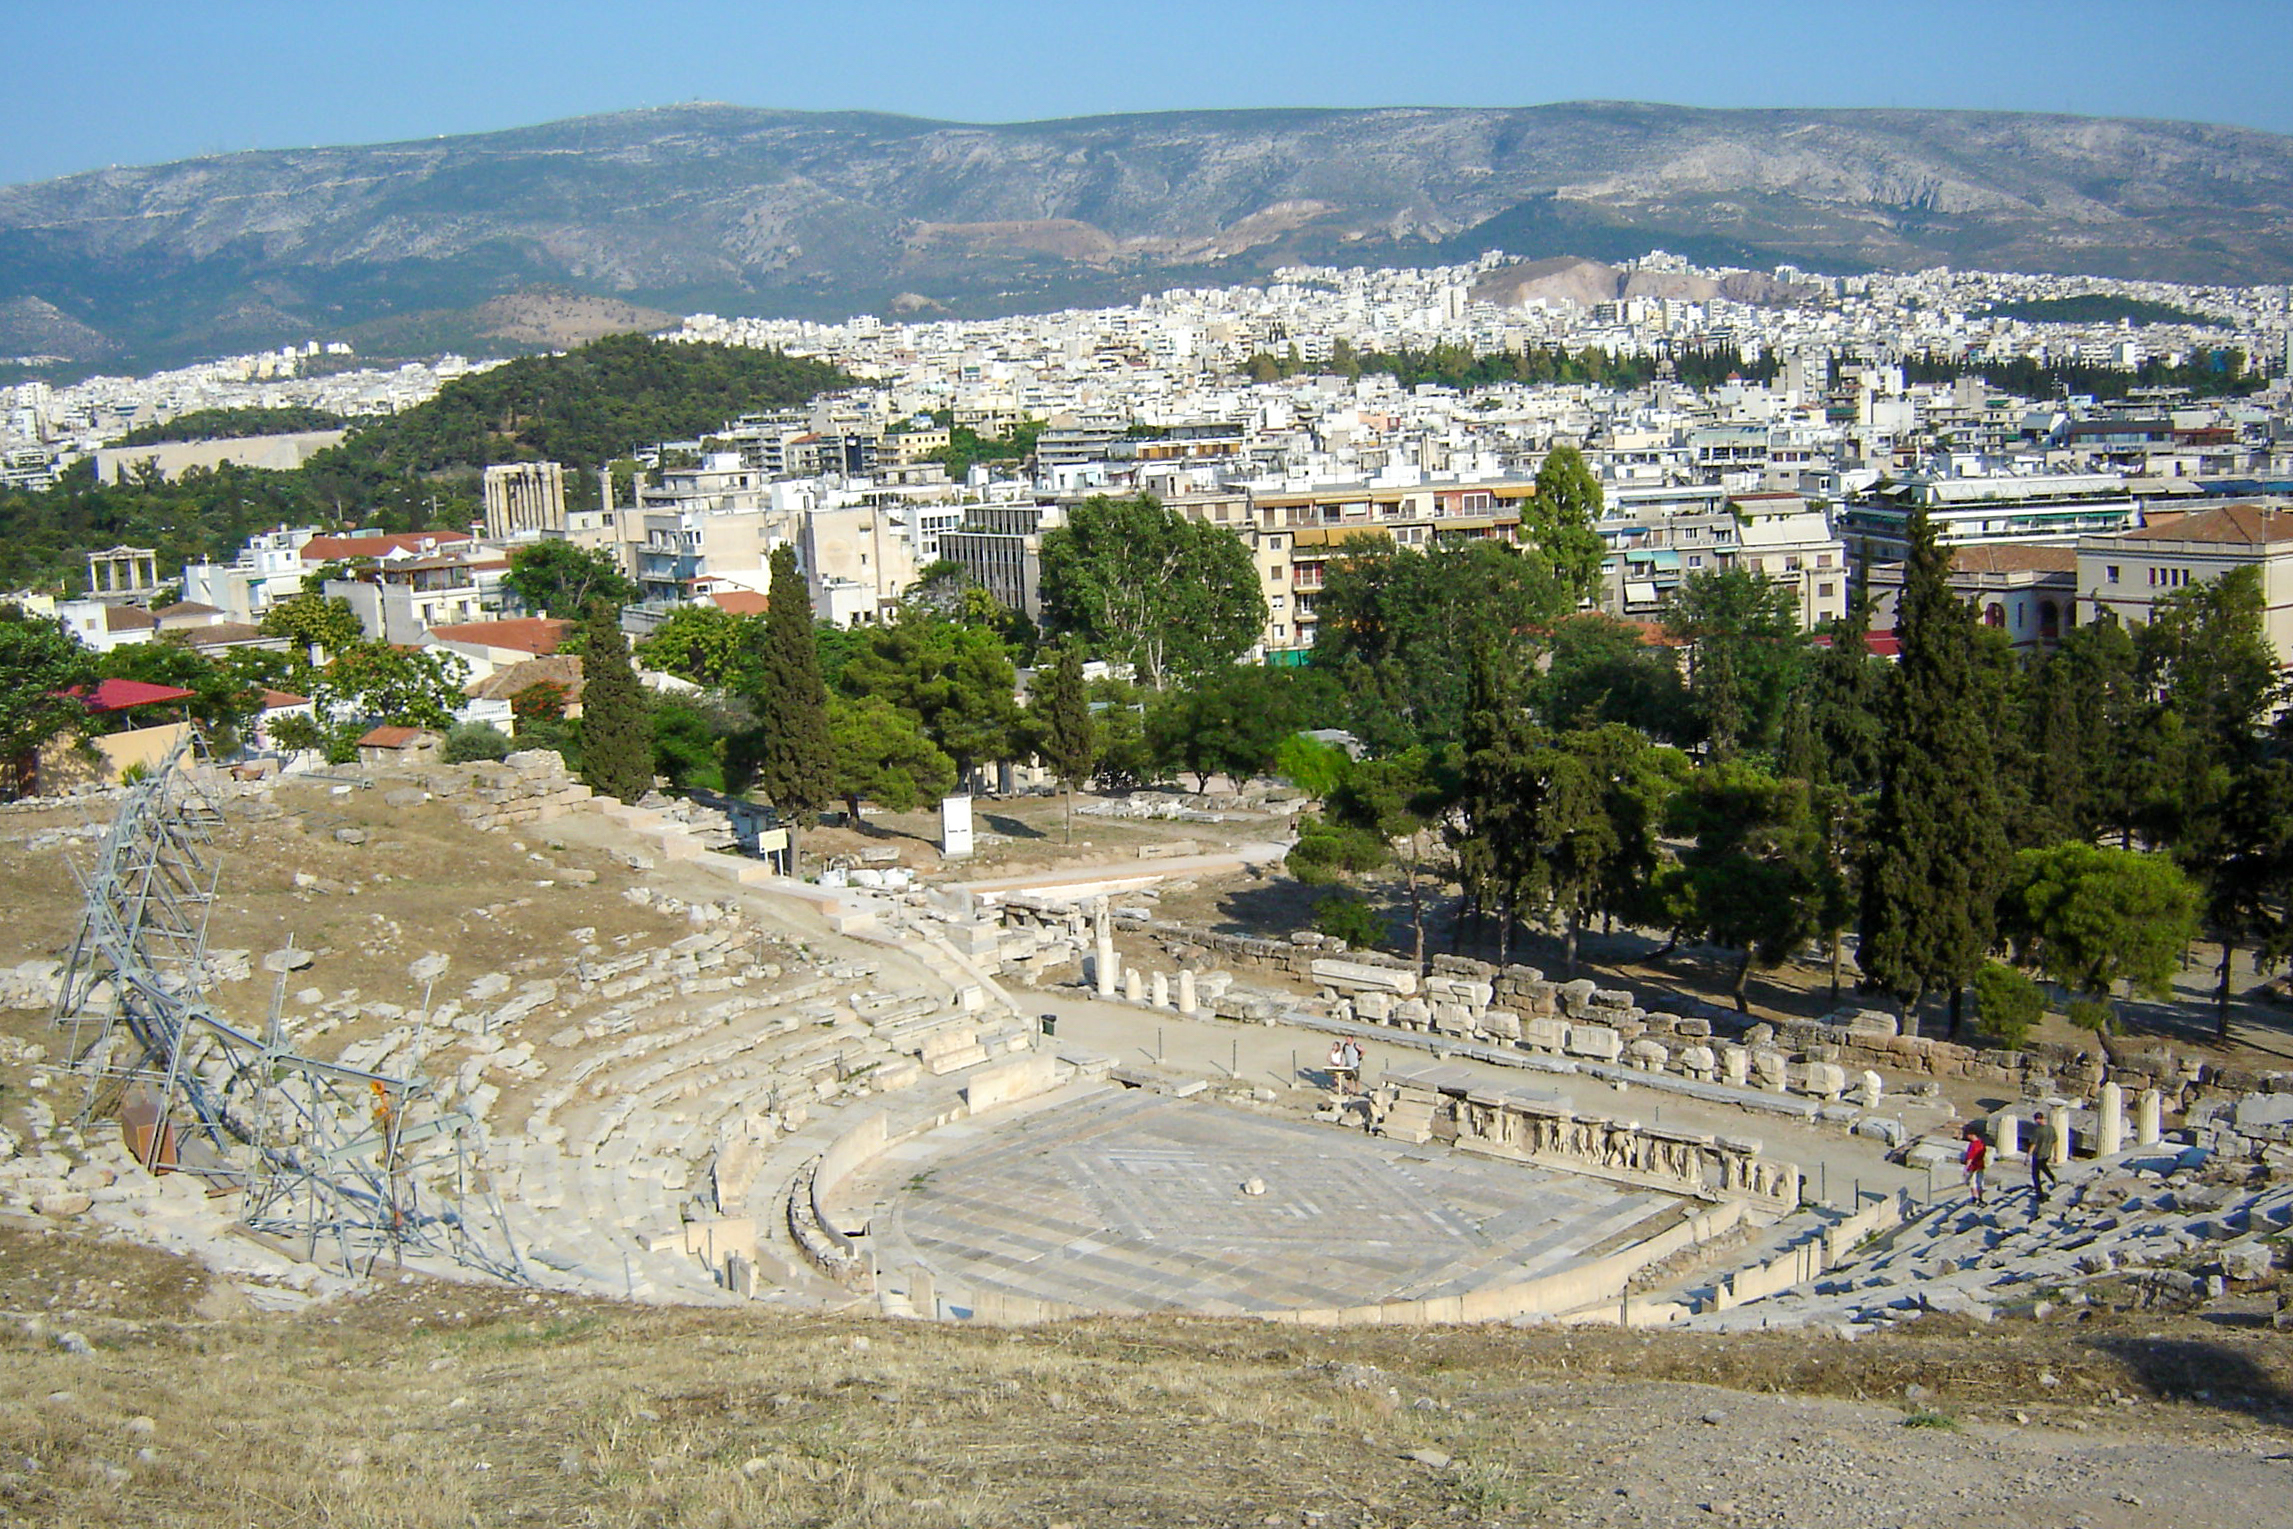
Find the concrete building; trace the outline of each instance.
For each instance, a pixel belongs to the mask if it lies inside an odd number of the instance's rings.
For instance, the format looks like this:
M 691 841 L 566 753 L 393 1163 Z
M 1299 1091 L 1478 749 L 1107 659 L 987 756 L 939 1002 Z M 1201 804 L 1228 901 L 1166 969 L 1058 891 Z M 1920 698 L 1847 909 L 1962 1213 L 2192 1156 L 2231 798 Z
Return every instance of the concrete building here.
M 2071 546 L 2000 544 L 1964 546 L 1953 550 L 1948 582 L 1955 595 L 1975 605 L 1982 622 L 2005 633 L 2017 653 L 2030 654 L 2052 650 L 2075 622 L 2079 550 Z M 1865 573 L 1866 588 L 1872 600 L 1872 631 L 1892 631 L 1903 587 L 1905 566 L 1901 561 L 1873 565 Z
M 1596 527 L 1607 546 L 1599 603 L 1611 616 L 1642 621 L 1656 620 L 1684 580 L 1696 574 L 1743 567 L 1791 587 L 1803 630 L 1846 614 L 1849 577 L 1844 544 L 1833 532 L 1825 513 L 1797 493 L 1749 492 L 1730 496 L 1716 486 L 1629 490 L 1618 494 Z
M 2083 537 L 2116 534 L 2141 523 L 2145 504 L 2192 500 L 2199 492 L 2194 484 L 2139 483 L 2116 474 L 1938 477 L 1915 473 L 1896 480 L 1883 479 L 1842 506 L 1838 527 L 1858 568 L 1906 558 L 1909 520 L 1916 509 L 1924 509 L 1943 547 L 1995 542 L 2074 545 Z
M 1522 504 L 1535 496 L 1533 479 L 1508 478 L 1479 481 L 1370 482 L 1243 490 L 1173 497 L 1170 506 L 1192 518 L 1231 528 L 1250 548 L 1269 612 L 1261 647 L 1268 663 L 1301 663 L 1313 645 L 1316 604 L 1330 564 L 1343 557 L 1345 544 L 1358 537 L 1386 540 L 1413 550 L 1482 538 L 1517 542 Z
M 416 645 L 432 627 L 477 621 L 486 610 L 476 562 L 452 556 L 432 556 L 397 560 L 358 571 L 357 577 L 326 580 L 322 590 L 327 597 L 345 599 L 358 616 L 367 638 L 399 645 Z M 497 569 L 506 569 L 506 560 L 496 564 Z
M 1063 510 L 1058 506 L 1033 503 L 1002 502 L 964 506 L 964 519 L 957 529 L 942 532 L 938 539 L 939 557 L 955 564 L 1001 604 L 1041 622 L 1041 534 L 1063 523 Z
M 2223 504 L 2152 523 L 2120 535 L 2083 537 L 2077 543 L 2076 603 L 2078 624 L 2089 622 L 2107 610 L 2127 625 L 2148 623 L 2159 599 L 2243 567 L 2256 568 L 2262 584 L 2265 627 L 2281 668 L 2293 664 L 2293 508 L 2283 501 Z
M 184 600 L 203 603 L 225 611 L 232 620 L 258 623 L 271 607 L 302 591 L 307 570 L 303 550 L 319 534 L 316 528 L 280 528 L 253 535 L 231 564 L 218 564 L 208 561 L 183 566 L 182 593 Z
M 484 470 L 482 484 L 486 538 L 499 541 L 539 534 L 564 534 L 568 528 L 563 466 L 554 462 L 517 462 L 489 465 Z

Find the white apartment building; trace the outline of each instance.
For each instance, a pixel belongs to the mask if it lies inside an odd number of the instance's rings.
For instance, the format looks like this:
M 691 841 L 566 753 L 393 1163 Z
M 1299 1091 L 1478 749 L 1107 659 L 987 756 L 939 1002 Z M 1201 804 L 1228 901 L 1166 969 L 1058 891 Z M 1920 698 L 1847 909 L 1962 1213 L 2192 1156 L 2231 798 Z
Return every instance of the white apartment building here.
M 302 550 L 321 534 L 314 528 L 281 528 L 254 534 L 230 565 L 201 561 L 182 568 L 182 599 L 206 604 L 225 612 L 230 620 L 257 624 L 272 606 L 303 591 L 306 569 Z
M 1808 630 L 1845 614 L 1849 595 L 1846 551 L 1824 512 L 1798 494 L 1771 492 L 1729 494 L 1715 485 L 1622 491 L 1613 498 L 1597 527 L 1607 547 L 1600 599 L 1603 610 L 1622 619 L 1656 621 L 1680 585 L 1696 574 L 1740 567 L 1792 589 L 1801 629 Z

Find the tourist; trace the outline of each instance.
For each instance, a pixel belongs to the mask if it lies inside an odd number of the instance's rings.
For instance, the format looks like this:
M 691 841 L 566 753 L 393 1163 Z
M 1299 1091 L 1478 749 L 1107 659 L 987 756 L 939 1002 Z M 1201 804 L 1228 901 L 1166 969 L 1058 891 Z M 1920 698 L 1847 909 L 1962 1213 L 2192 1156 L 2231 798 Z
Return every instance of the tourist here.
M 2029 1161 L 2032 1197 L 2031 1212 L 2034 1217 L 2047 1198 L 2047 1187 L 2058 1180 L 2052 1162 L 2059 1141 L 2050 1111 L 2040 1110 L 2034 1114 L 2029 1145 Z
M 1328 1060 L 1333 1092 L 1353 1093 L 1353 1081 L 1349 1064 L 1348 1040 L 1342 1037 L 1333 1041 Z
M 1363 1083 L 1363 1068 L 1364 1054 L 1360 1045 L 1350 1036 L 1342 1041 L 1344 1068 L 1356 1091 L 1360 1091 Z
M 1971 1193 L 1972 1203 L 1979 1207 L 1985 1205 L 1985 1172 L 1987 1165 L 1988 1145 L 1979 1128 L 1970 1124 L 1965 1133 L 1965 1148 L 1962 1160 L 1966 1183 Z

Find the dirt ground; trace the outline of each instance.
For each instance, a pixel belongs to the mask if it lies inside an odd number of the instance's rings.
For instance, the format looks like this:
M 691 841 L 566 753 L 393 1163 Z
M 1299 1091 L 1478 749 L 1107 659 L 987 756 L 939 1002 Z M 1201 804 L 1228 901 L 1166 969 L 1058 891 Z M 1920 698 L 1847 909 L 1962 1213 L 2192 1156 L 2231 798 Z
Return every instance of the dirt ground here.
M 250 1313 L 235 1289 L 166 1254 L 0 1223 L 0 1524 L 717 1525 L 1337 1525 L 1568 1524 L 1921 1525 L 2253 1526 L 2279 1522 L 2293 1474 L 2293 1350 L 2254 1314 L 2099 1311 L 1979 1327 L 1941 1316 L 1853 1343 L 1808 1333 L 1708 1337 L 1560 1328 L 1309 1331 L 1217 1320 L 1098 1321 L 1016 1330 L 636 1307 L 492 1288 L 391 1281 L 290 1316 Z

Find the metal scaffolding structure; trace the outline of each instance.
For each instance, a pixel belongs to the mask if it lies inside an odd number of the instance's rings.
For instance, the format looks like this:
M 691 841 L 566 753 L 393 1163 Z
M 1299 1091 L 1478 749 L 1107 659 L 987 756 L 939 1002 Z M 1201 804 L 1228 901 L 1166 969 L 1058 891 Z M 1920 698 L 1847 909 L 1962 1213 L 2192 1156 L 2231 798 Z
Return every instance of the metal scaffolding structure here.
M 299 1054 L 289 1045 L 280 1012 L 287 976 L 282 968 L 261 1036 L 218 1016 L 208 999 L 207 924 L 221 878 L 212 838 L 222 816 L 190 735 L 128 790 L 90 871 L 80 874 L 85 912 L 64 973 L 54 1021 L 68 1032 L 69 1061 L 86 1082 L 81 1122 L 115 1115 L 146 1169 L 195 1173 L 216 1193 L 238 1192 L 245 1226 L 361 1273 L 382 1259 L 442 1259 L 509 1281 L 527 1279 L 499 1203 L 472 1186 L 476 1123 L 464 1113 L 437 1108 L 425 1079 L 364 1070 Z

